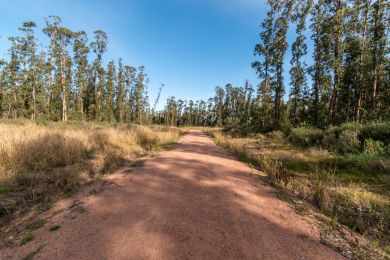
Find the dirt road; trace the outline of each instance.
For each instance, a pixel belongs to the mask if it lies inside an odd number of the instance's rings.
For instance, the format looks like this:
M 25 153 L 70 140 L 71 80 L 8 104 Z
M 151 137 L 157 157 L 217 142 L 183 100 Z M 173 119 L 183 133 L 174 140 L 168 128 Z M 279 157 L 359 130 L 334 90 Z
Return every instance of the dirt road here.
M 95 183 L 73 198 L 61 202 L 42 216 L 48 220 L 45 225 L 34 232 L 35 239 L 22 246 L 1 251 L 0 259 L 20 259 L 30 254 L 35 255 L 35 259 L 328 259 L 342 259 L 340 255 L 331 249 L 319 243 L 319 234 L 317 228 L 305 220 L 293 210 L 292 206 L 276 197 L 274 190 L 263 183 L 252 173 L 252 169 L 230 156 L 228 152 L 216 146 L 210 138 L 197 131 L 192 131 L 181 139 L 175 149 L 150 159 L 144 165 L 131 172 L 125 169 L 109 177 L 107 181 Z M 48 229 L 60 228 L 56 232 Z

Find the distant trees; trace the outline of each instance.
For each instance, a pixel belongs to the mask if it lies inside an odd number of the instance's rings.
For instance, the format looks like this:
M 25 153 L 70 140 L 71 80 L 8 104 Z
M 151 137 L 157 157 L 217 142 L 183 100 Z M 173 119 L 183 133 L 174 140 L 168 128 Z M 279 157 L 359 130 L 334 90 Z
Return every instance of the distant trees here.
M 5 118 L 15 118 L 22 117 L 34 120 L 39 119 L 59 121 L 76 120 L 87 120 L 147 123 L 152 119 L 148 116 L 149 108 L 146 86 L 147 76 L 144 72 L 144 67 L 140 67 L 138 71 L 134 68 L 123 64 L 122 59 L 117 62 L 109 61 L 105 69 L 103 57 L 107 50 L 108 42 L 107 34 L 99 29 L 94 32 L 94 40 L 89 43 L 87 33 L 83 31 L 74 32 L 63 26 L 61 18 L 57 16 L 50 16 L 45 19 L 44 33 L 48 38 L 47 47 L 38 42 L 35 36 L 36 24 L 30 21 L 24 23 L 19 30 L 22 35 L 8 38 L 11 43 L 8 60 L 0 59 L 0 117 Z

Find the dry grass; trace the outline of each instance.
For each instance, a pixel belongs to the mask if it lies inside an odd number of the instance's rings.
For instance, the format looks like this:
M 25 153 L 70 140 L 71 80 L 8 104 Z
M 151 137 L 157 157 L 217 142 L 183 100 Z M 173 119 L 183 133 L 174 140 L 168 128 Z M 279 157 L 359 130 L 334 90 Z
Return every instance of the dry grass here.
M 209 131 L 216 143 L 230 150 L 240 159 L 250 163 L 264 172 L 271 183 L 280 187 L 313 204 L 324 213 L 355 230 L 363 234 L 372 241 L 377 241 L 384 249 L 390 245 L 390 198 L 389 194 L 390 188 L 387 174 L 372 174 L 369 168 L 338 169 L 337 161 L 348 161 L 344 158 L 319 148 L 310 148 L 306 149 L 292 145 L 287 142 L 277 134 L 261 135 L 251 138 L 235 138 L 217 131 Z M 354 158 L 352 163 L 357 164 Z
M 8 122 L 0 122 L 0 193 L 13 193 L 17 192 L 26 194 L 28 200 L 34 200 L 39 199 L 39 195 L 59 191 L 64 192 L 71 191 L 102 174 L 109 172 L 130 161 L 152 150 L 158 150 L 176 141 L 181 133 L 180 129 L 156 126 L 116 125 L 106 125 L 90 123 L 51 123 L 47 125 L 38 125 L 27 121 L 22 123 Z

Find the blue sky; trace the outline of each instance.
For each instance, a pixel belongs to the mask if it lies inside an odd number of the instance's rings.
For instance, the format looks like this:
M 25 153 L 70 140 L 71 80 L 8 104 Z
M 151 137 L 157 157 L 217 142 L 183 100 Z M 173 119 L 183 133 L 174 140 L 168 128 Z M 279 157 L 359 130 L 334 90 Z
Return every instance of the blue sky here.
M 256 75 L 250 64 L 254 60 L 253 51 L 255 45 L 258 41 L 259 26 L 266 13 L 265 0 L 109 0 L 58 0 L 54 1 L 44 0 L 0 0 L 0 57 L 5 57 L 9 46 L 8 37 L 18 35 L 17 28 L 25 21 L 34 20 L 41 30 L 44 25 L 44 17 L 51 15 L 61 16 L 64 25 L 75 31 L 84 30 L 88 32 L 90 39 L 95 28 L 106 31 L 109 37 L 108 51 L 105 56 L 105 61 L 122 57 L 125 63 L 134 66 L 144 65 L 150 79 L 149 90 L 152 103 L 161 82 L 165 84 L 159 107 L 162 106 L 166 98 L 172 95 L 184 99 L 206 99 L 214 94 L 215 85 L 223 86 L 227 83 L 240 86 L 247 79 L 254 85 L 259 84 Z M 290 51 L 287 52 L 286 59 L 285 77 L 288 84 L 288 75 Z M 43 43 L 47 38 L 39 32 L 38 37 Z M 295 37 L 291 29 L 288 37 L 290 41 Z

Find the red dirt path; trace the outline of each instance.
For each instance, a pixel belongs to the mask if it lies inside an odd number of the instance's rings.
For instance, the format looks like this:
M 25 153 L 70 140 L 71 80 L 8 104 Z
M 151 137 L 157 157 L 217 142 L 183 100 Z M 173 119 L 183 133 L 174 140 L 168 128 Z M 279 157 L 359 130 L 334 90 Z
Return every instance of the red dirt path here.
M 328 259 L 342 259 L 341 255 L 319 242 L 319 232 L 315 225 L 307 221 L 295 212 L 291 205 L 275 197 L 275 191 L 252 174 L 253 170 L 244 164 L 235 160 L 228 152 L 216 146 L 210 138 L 198 131 L 192 131 L 187 135 L 182 137 L 175 149 L 152 158 L 142 166 L 131 172 L 125 169 L 109 177 L 108 181 L 95 183 L 74 197 L 60 202 L 52 209 L 43 215 L 48 221 L 44 226 L 34 232 L 35 240 L 20 247 L 4 249 L 0 253 L 0 259 L 20 259 L 33 252 L 38 252 L 33 259 Z M 58 231 L 50 232 L 49 228 L 55 225 L 62 226 Z

